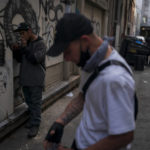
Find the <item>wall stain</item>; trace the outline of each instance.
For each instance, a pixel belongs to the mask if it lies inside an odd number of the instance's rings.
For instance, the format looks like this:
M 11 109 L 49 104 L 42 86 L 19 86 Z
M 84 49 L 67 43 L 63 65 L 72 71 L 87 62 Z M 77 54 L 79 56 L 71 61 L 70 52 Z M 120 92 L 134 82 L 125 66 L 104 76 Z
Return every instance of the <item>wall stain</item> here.
M 18 15 L 22 17 L 24 21 L 31 25 L 33 32 L 37 34 L 37 35 L 41 34 L 47 46 L 47 49 L 52 45 L 54 37 L 54 31 L 55 25 L 59 18 L 61 13 L 62 15 L 64 10 L 62 5 L 59 0 L 56 1 L 59 3 L 55 4 L 56 0 L 36 0 L 36 2 L 31 0 L 8 0 L 6 4 L 3 8 L 0 8 L 0 40 L 3 41 L 4 47 L 5 52 L 7 47 L 8 48 L 12 48 L 11 47 L 12 44 L 20 41 L 20 37 L 19 34 L 13 32 L 17 25 L 13 23 L 13 19 Z M 8 77 L 3 73 L 5 72 L 0 72 L 0 95 L 6 92 L 7 86 L 7 79 Z M 18 100 L 18 96 L 21 97 L 22 92 L 18 82 L 18 77 L 14 77 L 14 92 L 16 99 L 14 100 Z M 34 5 L 31 5 L 37 2 L 39 8 L 35 10 L 32 6 Z M 42 26 L 39 26 L 39 24 L 42 20 Z M 41 18 L 39 17 L 42 16 Z M 23 102 L 18 102 L 21 103 Z

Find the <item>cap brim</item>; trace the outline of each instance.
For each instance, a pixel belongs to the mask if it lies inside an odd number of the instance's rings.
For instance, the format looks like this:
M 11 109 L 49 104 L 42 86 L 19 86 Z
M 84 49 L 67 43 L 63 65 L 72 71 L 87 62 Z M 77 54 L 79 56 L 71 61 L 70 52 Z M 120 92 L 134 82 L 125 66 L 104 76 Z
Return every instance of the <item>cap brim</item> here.
M 20 32 L 22 30 L 17 29 L 15 30 L 13 31 L 15 32 Z
M 23 28 L 21 29 L 17 29 L 13 30 L 14 32 L 27 31 L 29 29 L 25 29 Z
M 68 44 L 69 43 L 58 42 L 60 43 L 56 43 L 51 46 L 47 52 L 47 55 L 54 57 L 58 56 L 59 55 L 67 48 Z

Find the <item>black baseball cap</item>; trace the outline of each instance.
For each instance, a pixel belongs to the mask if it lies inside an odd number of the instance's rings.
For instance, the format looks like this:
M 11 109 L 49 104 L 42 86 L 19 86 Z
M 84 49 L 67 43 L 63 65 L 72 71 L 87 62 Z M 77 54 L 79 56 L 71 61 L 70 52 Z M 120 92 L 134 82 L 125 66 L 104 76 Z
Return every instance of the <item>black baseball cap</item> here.
M 14 30 L 14 32 L 26 31 L 32 27 L 28 24 L 24 22 L 23 22 L 19 24 L 17 28 L 17 29 Z
M 56 25 L 55 32 L 54 42 L 52 46 L 49 49 L 47 53 L 47 55 L 52 56 L 57 56 L 59 55 L 66 49 L 70 42 L 75 40 L 79 38 L 83 35 L 87 35 L 92 33 L 93 31 L 93 27 L 91 21 L 84 16 L 80 14 L 72 13 L 66 13 L 57 23 Z

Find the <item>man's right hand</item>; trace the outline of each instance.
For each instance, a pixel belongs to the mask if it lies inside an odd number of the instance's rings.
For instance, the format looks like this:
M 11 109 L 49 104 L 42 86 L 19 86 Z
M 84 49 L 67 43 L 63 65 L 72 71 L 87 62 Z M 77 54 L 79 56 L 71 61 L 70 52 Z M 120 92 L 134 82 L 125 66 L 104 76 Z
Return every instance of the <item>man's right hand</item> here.
M 11 49 L 14 51 L 19 49 L 19 44 L 18 43 L 14 43 L 11 45 Z
M 50 129 L 49 130 L 45 138 L 44 145 L 45 150 L 47 150 L 47 149 L 50 145 L 50 143 L 55 143 L 59 144 L 61 141 L 61 137 L 62 139 L 64 129 L 64 125 L 60 124 L 62 123 L 54 122 Z

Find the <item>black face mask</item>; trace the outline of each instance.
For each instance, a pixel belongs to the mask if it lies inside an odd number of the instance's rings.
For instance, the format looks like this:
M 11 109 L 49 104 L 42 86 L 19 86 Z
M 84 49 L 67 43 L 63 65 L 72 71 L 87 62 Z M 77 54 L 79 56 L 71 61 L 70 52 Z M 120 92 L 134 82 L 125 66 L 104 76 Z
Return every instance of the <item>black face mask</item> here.
M 83 68 L 85 65 L 88 59 L 91 57 L 88 49 L 84 52 L 80 50 L 80 62 L 76 65 Z

